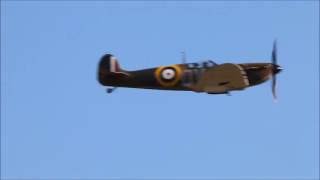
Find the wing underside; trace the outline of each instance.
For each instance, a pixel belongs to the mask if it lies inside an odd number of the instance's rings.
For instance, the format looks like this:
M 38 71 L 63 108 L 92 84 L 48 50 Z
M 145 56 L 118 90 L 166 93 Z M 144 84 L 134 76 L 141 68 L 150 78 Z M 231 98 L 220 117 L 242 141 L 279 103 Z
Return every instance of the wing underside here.
M 249 85 L 248 79 L 246 73 L 241 66 L 237 64 L 227 63 L 212 68 L 205 71 L 195 86 L 195 90 L 204 92 L 213 93 L 225 93 L 229 91 L 230 90 L 238 90 L 243 89 Z

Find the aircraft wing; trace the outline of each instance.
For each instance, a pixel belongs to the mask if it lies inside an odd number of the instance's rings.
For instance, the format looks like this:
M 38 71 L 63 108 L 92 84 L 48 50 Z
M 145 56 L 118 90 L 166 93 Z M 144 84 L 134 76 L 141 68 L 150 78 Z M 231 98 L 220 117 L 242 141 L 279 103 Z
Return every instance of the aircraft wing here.
M 243 89 L 248 86 L 249 86 L 248 77 L 247 79 L 246 73 L 241 66 L 237 64 L 227 63 L 226 64 L 222 64 L 209 69 L 204 72 L 201 77 L 197 83 L 195 87 L 198 91 L 202 91 L 210 93 L 225 93 L 229 91 L 230 90 L 238 90 Z

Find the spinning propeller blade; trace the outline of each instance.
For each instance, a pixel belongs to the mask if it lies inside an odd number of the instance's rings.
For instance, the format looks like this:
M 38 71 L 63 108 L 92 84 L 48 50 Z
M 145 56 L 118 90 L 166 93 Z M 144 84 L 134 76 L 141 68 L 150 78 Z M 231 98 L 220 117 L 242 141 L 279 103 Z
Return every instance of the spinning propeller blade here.
M 282 70 L 280 66 L 277 63 L 277 43 L 275 39 L 273 46 L 272 55 L 271 62 L 272 60 L 272 92 L 274 100 L 277 100 L 276 87 L 276 74 Z

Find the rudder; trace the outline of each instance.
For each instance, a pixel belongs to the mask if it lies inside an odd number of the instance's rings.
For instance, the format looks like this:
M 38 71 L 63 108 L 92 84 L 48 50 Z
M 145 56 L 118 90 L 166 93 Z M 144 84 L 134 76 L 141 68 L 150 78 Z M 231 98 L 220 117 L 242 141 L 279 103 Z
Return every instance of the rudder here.
M 128 76 L 128 73 L 120 68 L 120 66 L 116 57 L 111 54 L 105 54 L 100 60 L 98 67 L 98 80 L 101 84 L 105 85 L 109 83 L 106 82 L 112 81 L 115 78 L 119 77 Z
M 120 66 L 118 62 L 116 57 L 111 54 L 107 54 L 103 56 L 100 61 L 99 66 L 99 72 L 104 73 L 114 73 L 119 72 L 121 71 Z

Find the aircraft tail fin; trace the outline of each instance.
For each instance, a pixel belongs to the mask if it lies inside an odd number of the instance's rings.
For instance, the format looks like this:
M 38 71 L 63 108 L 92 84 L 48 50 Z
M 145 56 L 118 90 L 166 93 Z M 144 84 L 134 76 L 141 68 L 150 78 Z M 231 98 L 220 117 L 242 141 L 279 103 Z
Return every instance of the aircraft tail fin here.
M 100 60 L 98 67 L 98 78 L 100 82 L 100 83 L 105 84 L 104 81 L 105 83 L 107 79 L 111 80 L 115 78 L 120 78 L 125 76 L 125 77 L 129 76 L 128 72 L 127 72 L 120 68 L 120 66 L 116 57 L 111 54 L 105 54 Z
M 105 54 L 101 59 L 99 65 L 99 72 L 104 73 L 112 73 L 121 72 L 121 69 L 119 64 L 117 60 L 117 58 L 110 54 Z

